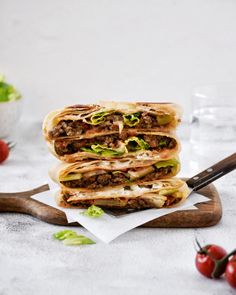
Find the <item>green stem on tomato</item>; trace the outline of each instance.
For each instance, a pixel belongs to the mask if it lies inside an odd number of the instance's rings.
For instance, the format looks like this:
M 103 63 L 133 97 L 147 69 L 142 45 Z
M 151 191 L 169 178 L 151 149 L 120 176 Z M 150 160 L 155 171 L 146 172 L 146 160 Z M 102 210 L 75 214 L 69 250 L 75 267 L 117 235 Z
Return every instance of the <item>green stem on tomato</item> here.
M 16 142 L 11 141 L 7 142 L 7 143 L 9 150 L 11 150 L 16 146 Z
M 199 249 L 197 252 L 203 254 L 208 254 L 207 250 L 203 250 L 205 249 L 203 248 L 202 247 L 196 237 L 195 240 L 195 241 Z
M 232 255 L 236 254 L 236 249 L 235 249 L 221 259 L 219 260 L 215 260 L 215 266 L 211 276 L 213 277 L 211 278 L 219 278 L 225 271 L 226 266 L 228 262 L 228 260 Z

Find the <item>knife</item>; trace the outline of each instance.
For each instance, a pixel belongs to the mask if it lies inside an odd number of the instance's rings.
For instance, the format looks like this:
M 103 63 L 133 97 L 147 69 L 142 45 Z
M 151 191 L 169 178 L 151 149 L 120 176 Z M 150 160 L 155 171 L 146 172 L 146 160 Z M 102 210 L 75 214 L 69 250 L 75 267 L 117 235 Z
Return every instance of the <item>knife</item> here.
M 233 153 L 233 154 L 224 159 L 219 162 L 188 179 L 186 182 L 189 188 L 189 193 L 188 197 L 193 191 L 196 191 L 206 186 L 214 181 L 219 178 L 236 169 L 236 153 Z M 149 208 L 145 209 L 111 209 L 113 210 L 105 209 L 106 213 L 114 216 L 117 217 L 136 212 L 151 209 Z
M 224 159 L 210 167 L 204 170 L 186 181 L 187 184 L 190 189 L 191 193 L 192 191 L 196 191 L 202 188 L 211 183 L 217 179 L 236 169 L 236 153 L 233 153 L 233 154 Z

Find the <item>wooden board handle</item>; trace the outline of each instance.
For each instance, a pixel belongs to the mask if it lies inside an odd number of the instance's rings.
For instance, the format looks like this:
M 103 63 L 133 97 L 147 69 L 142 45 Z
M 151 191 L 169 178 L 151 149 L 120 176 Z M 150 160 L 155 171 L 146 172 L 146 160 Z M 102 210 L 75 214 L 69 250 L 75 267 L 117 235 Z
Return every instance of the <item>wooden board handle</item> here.
M 64 212 L 55 208 L 49 206 L 31 198 L 32 195 L 45 191 L 49 191 L 48 183 L 39 187 L 26 191 L 22 192 L 6 193 L 0 193 L 0 212 L 15 212 L 28 214 L 33 216 L 43 221 L 54 224 L 61 225 L 66 225 L 68 224 L 66 216 Z M 78 225 L 77 223 L 69 224 L 72 225 Z
M 235 169 L 236 169 L 236 153 L 235 153 L 230 156 L 224 159 L 194 176 L 187 181 L 188 186 L 192 188 L 194 191 L 198 190 L 212 182 L 217 179 L 221 177 Z
M 68 224 L 66 216 L 64 212 L 54 208 L 30 198 L 13 197 L 9 198 L 4 197 L 0 197 L 0 212 L 15 212 L 29 214 L 43 221 L 50 223 L 61 225 L 66 225 Z

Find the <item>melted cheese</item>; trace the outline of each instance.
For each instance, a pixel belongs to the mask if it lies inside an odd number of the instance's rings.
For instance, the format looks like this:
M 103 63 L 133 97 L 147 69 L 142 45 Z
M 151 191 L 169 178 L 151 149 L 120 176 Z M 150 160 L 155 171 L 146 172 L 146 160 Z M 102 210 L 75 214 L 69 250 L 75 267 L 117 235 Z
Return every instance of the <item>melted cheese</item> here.
M 132 171 L 128 171 L 129 175 L 130 175 L 130 179 L 132 180 L 140 178 L 154 171 L 155 169 L 151 166 L 149 167 L 140 168 L 134 171 L 130 170 Z

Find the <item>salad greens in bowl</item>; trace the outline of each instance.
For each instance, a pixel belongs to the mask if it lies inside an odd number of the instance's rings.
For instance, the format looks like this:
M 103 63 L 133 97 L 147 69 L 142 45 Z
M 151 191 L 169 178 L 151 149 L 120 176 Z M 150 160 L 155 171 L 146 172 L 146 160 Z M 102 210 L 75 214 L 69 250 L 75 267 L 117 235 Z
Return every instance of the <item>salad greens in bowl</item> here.
M 6 102 L 18 100 L 21 98 L 21 94 L 10 84 L 6 83 L 5 80 L 4 76 L 0 74 L 0 102 Z
M 4 76 L 0 74 L 0 138 L 5 138 L 9 136 L 13 130 L 17 123 L 19 119 L 22 107 L 22 101 L 21 94 L 17 91 L 15 87 L 7 82 L 5 80 Z

